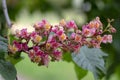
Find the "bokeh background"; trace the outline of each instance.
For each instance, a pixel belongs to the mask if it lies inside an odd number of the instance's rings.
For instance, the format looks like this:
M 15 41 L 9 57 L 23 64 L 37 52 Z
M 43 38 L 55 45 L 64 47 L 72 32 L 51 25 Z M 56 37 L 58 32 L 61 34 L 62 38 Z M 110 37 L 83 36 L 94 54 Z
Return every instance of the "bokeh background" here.
M 88 22 L 97 16 L 99 16 L 105 27 L 107 24 L 107 18 L 114 19 L 115 21 L 111 24 L 117 29 L 117 33 L 113 34 L 113 42 L 112 44 L 102 45 L 102 50 L 106 52 L 109 55 L 106 61 L 107 74 L 106 75 L 107 80 L 120 80 L 120 0 L 7 0 L 8 12 L 11 20 L 14 24 L 14 25 L 11 30 L 12 30 L 13 34 L 16 29 L 28 28 L 29 32 L 33 30 L 32 25 L 36 22 L 40 21 L 43 19 L 47 19 L 50 23 L 55 24 L 57 24 L 61 19 L 70 20 L 75 20 L 75 21 L 79 26 L 80 27 L 84 24 Z M 25 58 L 14 66 L 16 67 L 18 72 L 18 76 L 19 80 L 78 80 L 77 77 L 75 69 L 74 71 L 74 67 L 73 63 L 69 62 L 62 61 L 58 62 L 50 63 L 49 67 L 47 68 L 43 66 L 44 67 L 40 67 L 30 61 L 27 55 L 23 54 L 21 55 Z M 1 2 L 0 0 L 0 35 L 6 35 L 6 28 L 5 26 L 6 24 L 2 9 Z M 93 76 L 91 72 L 86 73 L 88 74 L 81 80 L 94 80 Z M 81 72 L 80 72 L 81 74 L 83 73 Z

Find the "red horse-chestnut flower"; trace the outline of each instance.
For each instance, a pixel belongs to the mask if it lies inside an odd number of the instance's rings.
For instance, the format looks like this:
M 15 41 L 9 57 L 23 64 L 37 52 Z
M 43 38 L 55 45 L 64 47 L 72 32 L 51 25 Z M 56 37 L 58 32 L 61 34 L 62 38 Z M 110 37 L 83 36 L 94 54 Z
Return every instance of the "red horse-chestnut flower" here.
M 115 33 L 116 31 L 116 29 L 110 25 L 110 26 L 105 27 L 107 28 L 103 28 L 103 26 L 101 22 L 99 17 L 95 17 L 97 18 L 93 20 L 89 22 L 89 23 L 82 26 L 82 30 L 79 30 L 76 24 L 73 20 L 66 22 L 64 19 L 60 21 L 58 25 L 51 25 L 47 20 L 43 20 L 40 22 L 34 24 L 33 26 L 35 29 L 35 31 L 29 33 L 28 34 L 27 29 L 17 30 L 15 35 L 16 35 L 19 40 L 13 42 L 13 45 L 9 45 L 8 47 L 10 52 L 15 54 L 15 53 L 19 51 L 19 52 L 23 52 L 27 53 L 31 61 L 38 64 L 39 65 L 43 65 L 48 66 L 49 62 L 52 61 L 58 61 L 62 59 L 62 56 L 65 51 L 69 51 L 73 52 L 78 51 L 81 47 L 85 45 L 89 47 L 99 48 L 101 47 L 101 43 L 111 43 L 112 41 L 112 35 L 109 33 Z M 30 41 L 31 43 L 31 45 L 29 47 L 28 44 Z M 105 32 L 110 32 L 106 34 L 105 33 Z M 108 23 L 110 24 L 110 22 Z

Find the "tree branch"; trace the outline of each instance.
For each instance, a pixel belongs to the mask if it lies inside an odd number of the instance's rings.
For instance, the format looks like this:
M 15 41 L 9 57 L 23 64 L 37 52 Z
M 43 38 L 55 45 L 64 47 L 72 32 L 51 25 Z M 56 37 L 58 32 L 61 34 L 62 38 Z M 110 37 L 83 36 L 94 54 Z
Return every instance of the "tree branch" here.
M 9 17 L 7 9 L 6 0 L 2 0 L 2 6 L 4 14 L 7 24 L 9 28 L 13 25 L 12 24 Z

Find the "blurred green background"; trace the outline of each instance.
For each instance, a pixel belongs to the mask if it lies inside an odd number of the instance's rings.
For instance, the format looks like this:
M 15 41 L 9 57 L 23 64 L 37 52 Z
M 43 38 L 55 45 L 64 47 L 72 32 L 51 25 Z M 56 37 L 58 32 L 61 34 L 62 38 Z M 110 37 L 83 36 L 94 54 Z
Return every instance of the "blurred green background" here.
M 43 19 L 47 19 L 50 23 L 55 24 L 57 24 L 60 20 L 64 18 L 66 20 L 75 20 L 79 27 L 91 20 L 97 16 L 99 16 L 104 24 L 104 26 L 107 25 L 107 18 L 114 19 L 116 19 L 115 20 L 112 25 L 117 29 L 117 33 L 115 34 L 113 34 L 113 42 L 112 44 L 102 45 L 102 50 L 109 54 L 109 55 L 106 61 L 107 74 L 106 75 L 107 80 L 120 80 L 120 26 L 119 28 L 120 22 L 120 0 L 7 0 L 7 3 L 9 15 L 11 19 L 14 24 L 14 25 L 12 28 L 13 33 L 15 29 L 21 29 L 24 27 L 28 28 L 29 31 L 31 31 L 34 29 L 31 26 L 36 22 L 37 22 Z M 25 59 L 18 63 L 17 62 L 16 66 L 18 73 L 19 80 L 77 80 L 77 76 L 75 72 L 73 63 L 69 62 L 62 61 L 58 62 L 50 63 L 49 67 L 48 68 L 44 67 L 40 67 L 35 64 L 30 62 L 27 55 L 23 54 L 22 55 L 24 58 Z M 0 2 L 0 35 L 6 35 L 5 19 L 4 18 L 2 9 L 1 4 L 1 0 Z M 87 76 L 86 76 L 81 80 L 94 80 L 91 72 L 88 72 Z

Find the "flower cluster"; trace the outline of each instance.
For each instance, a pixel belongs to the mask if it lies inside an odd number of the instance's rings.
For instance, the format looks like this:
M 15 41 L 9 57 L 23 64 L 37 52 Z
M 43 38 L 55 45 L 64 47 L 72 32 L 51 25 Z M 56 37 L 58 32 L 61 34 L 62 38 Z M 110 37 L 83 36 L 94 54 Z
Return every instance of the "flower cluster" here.
M 91 47 L 100 48 L 101 43 L 111 43 L 112 41 L 112 35 L 108 33 L 115 33 L 116 31 L 116 29 L 110 25 L 110 21 L 108 24 L 109 24 L 108 26 L 104 28 L 103 25 L 100 20 L 99 17 L 95 17 L 97 18 L 93 20 L 89 22 L 89 23 L 82 26 L 82 30 L 79 30 L 76 24 L 73 20 L 69 21 L 68 22 L 63 19 L 63 21 L 62 19 L 58 25 L 51 25 L 48 21 L 44 20 L 35 24 L 34 24 L 33 28 L 34 26 L 35 31 L 31 32 L 32 33 L 27 32 L 27 29 L 17 30 L 15 35 L 19 40 L 13 42 L 13 45 L 9 46 L 9 51 L 13 53 L 14 54 L 18 51 L 24 52 L 27 53 L 32 62 L 34 62 L 38 64 L 39 65 L 43 65 L 48 66 L 49 62 L 52 61 L 58 61 L 62 59 L 62 55 L 64 52 L 65 51 L 69 51 L 73 52 L 78 51 L 81 47 L 82 46 L 87 45 L 85 46 Z M 30 42 L 32 43 L 29 47 L 28 43 Z M 107 31 L 107 34 L 106 33 Z

